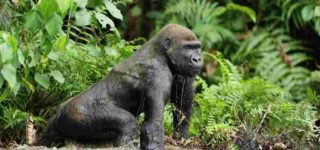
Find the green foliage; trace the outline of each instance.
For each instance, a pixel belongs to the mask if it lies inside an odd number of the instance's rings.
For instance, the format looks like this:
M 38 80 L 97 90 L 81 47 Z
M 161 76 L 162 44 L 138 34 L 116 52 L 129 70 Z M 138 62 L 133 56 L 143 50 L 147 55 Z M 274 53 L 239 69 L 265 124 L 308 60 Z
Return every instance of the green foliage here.
M 196 95 L 196 102 L 199 106 L 194 108 L 194 113 L 192 119 L 190 132 L 195 136 L 202 136 L 203 140 L 209 139 L 213 147 L 219 144 L 224 143 L 230 146 L 239 140 L 243 142 L 257 142 L 263 146 L 266 139 L 272 139 L 282 135 L 286 138 L 290 139 L 287 144 L 295 147 L 301 144 L 305 144 L 314 137 L 314 122 L 316 118 L 315 112 L 310 104 L 304 102 L 298 103 L 291 102 L 292 98 L 290 93 L 276 85 L 258 78 L 245 79 L 239 78 L 239 73 L 235 67 L 227 60 L 223 59 L 219 56 L 210 55 L 219 63 L 223 78 L 221 82 L 217 85 L 212 85 L 208 86 L 202 78 L 197 78 L 197 86 L 201 88 L 202 92 Z M 233 76 L 238 78 L 229 78 Z M 300 141 L 301 138 L 305 140 Z
M 282 18 L 288 20 L 287 24 L 286 24 L 289 29 L 290 27 L 289 22 L 291 19 L 295 26 L 296 27 L 301 28 L 305 27 L 309 25 L 320 35 L 320 7 L 319 3 L 315 0 L 306 1 L 297 3 L 296 1 L 292 0 L 284 0 L 284 2 L 282 3 L 278 3 L 278 6 L 283 8 L 282 11 Z
M 310 70 L 300 65 L 312 59 L 304 52 L 307 50 L 299 41 L 295 40 L 286 34 L 284 30 L 278 29 L 268 29 L 256 33 L 254 32 L 252 36 L 243 42 L 241 44 L 238 50 L 234 56 L 233 54 L 233 62 L 243 62 L 243 60 L 246 60 L 247 66 L 253 69 L 256 75 L 258 75 L 264 79 L 268 80 L 269 82 L 277 84 L 283 87 L 289 91 L 293 94 L 295 100 L 303 100 L 306 96 L 306 90 L 310 83 Z
M 253 22 L 256 22 L 256 15 L 255 11 L 254 11 L 249 7 L 240 5 L 233 3 L 228 3 L 227 6 L 228 9 L 231 10 L 236 10 L 240 12 L 243 12 L 248 15 Z
M 223 0 L 216 1 L 204 0 L 174 0 L 142 2 L 137 1 L 127 6 L 125 5 L 133 0 L 6 0 L 0 2 L 0 133 L 0 143 L 7 143 L 13 141 L 24 144 L 25 138 L 26 118 L 31 115 L 35 121 L 36 128 L 40 130 L 45 126 L 45 120 L 55 112 L 58 105 L 70 97 L 76 95 L 105 76 L 116 63 L 129 56 L 138 48 L 140 44 L 145 42 L 143 38 L 132 41 L 127 41 L 121 38 L 121 34 L 133 39 L 137 34 L 146 36 L 155 27 L 154 33 L 167 23 L 176 23 L 184 25 L 191 29 L 201 41 L 204 52 L 205 61 L 204 68 L 213 70 L 217 69 L 212 60 L 218 63 L 217 73 L 209 74 L 203 78 L 197 77 L 196 87 L 197 91 L 191 123 L 190 132 L 192 136 L 200 137 L 203 144 L 208 145 L 216 149 L 247 149 L 246 145 L 256 144 L 263 147 L 273 148 L 276 142 L 284 143 L 290 149 L 317 149 L 312 145 L 318 144 L 314 134 L 318 132 L 314 126 L 315 119 L 319 119 L 320 101 L 319 95 L 320 83 L 318 42 L 320 31 L 320 8 L 319 1 L 313 0 L 304 1 L 288 0 L 276 0 L 272 1 L 264 0 L 245 1 Z M 164 124 L 166 134 L 171 134 L 173 130 L 172 123 L 172 105 L 165 107 Z M 231 62 L 223 58 L 220 53 L 212 54 L 214 50 L 221 51 Z M 215 78 L 216 85 L 211 83 L 208 79 Z M 241 66 L 236 67 L 233 63 Z
M 26 128 L 26 119 L 29 115 L 29 114 L 18 109 L 11 107 L 2 107 L 0 104 L 0 129 L 1 127 L 3 132 L 0 133 L 0 139 L 4 139 L 5 138 L 8 140 L 15 140 L 19 139 L 20 140 L 24 140 L 24 136 L 20 136 L 16 137 L 16 134 L 23 135 L 25 134 L 25 131 L 20 129 L 25 128 Z M 32 116 L 33 121 L 38 125 L 44 122 L 44 120 L 40 117 L 38 117 Z
M 166 104 L 164 115 L 164 131 L 165 129 L 164 133 L 167 135 L 171 135 L 169 134 L 173 133 L 173 118 L 172 120 L 173 116 L 172 114 L 173 108 L 174 106 L 172 104 L 168 104 L 167 106 Z
M 140 46 L 135 46 L 134 42 L 128 42 L 120 38 L 115 35 L 107 35 L 109 43 L 103 47 L 98 47 L 91 45 L 82 45 L 84 44 L 70 46 L 59 59 L 57 66 L 54 67 L 61 68 L 63 74 L 70 74 L 65 77 L 65 83 L 62 85 L 60 85 L 62 91 L 68 91 L 67 97 L 72 96 L 78 94 L 89 86 L 98 81 L 102 79 L 111 69 L 116 63 L 129 56 L 133 53 L 133 50 L 138 49 Z M 72 72 L 72 74 L 68 73 Z
M 59 104 L 70 96 L 74 96 L 104 76 L 113 65 L 122 59 L 130 56 L 137 47 L 134 41 L 130 42 L 121 39 L 112 19 L 116 18 L 122 20 L 122 16 L 116 5 L 119 3 L 125 4 L 125 1 L 103 1 L 106 3 L 95 3 L 95 0 L 84 1 L 74 0 L 40 0 L 35 3 L 32 1 L 19 1 L 12 3 L 8 1 L 5 2 L 5 15 L 0 14 L 1 18 L 6 18 L 5 22 L 1 22 L 0 27 L 0 118 L 1 142 L 9 142 L 14 139 L 18 142 L 23 142 L 25 133 L 25 124 L 28 114 L 32 114 L 37 122 L 42 122 L 39 126 L 40 131 L 43 125 L 43 119 L 52 115 Z M 96 14 L 100 14 L 96 18 L 92 17 Z M 86 6 L 90 1 L 90 8 Z M 8 18 L 6 14 L 10 14 Z
M 221 45 L 224 41 L 236 42 L 234 35 L 231 31 L 222 24 L 223 21 L 222 16 L 228 11 L 232 11 L 234 10 L 242 12 L 246 14 L 254 21 L 256 20 L 256 15 L 254 11 L 248 7 L 247 7 L 232 3 L 230 3 L 226 6 L 218 6 L 218 3 L 211 3 L 205 0 L 184 0 L 180 1 L 169 1 L 165 10 L 164 15 L 161 19 L 166 21 L 161 23 L 161 27 L 165 23 L 171 22 L 176 23 L 182 24 L 192 29 L 199 37 L 199 39 L 202 43 L 204 49 L 212 49 L 217 47 L 217 45 Z

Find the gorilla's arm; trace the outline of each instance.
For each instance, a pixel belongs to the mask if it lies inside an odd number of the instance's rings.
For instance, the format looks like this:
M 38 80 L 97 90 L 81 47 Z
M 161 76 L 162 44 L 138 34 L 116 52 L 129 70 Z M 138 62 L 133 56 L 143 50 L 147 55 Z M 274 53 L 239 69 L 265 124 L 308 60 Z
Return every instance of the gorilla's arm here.
M 163 125 L 163 120 L 164 108 L 166 101 L 169 97 L 171 85 L 171 80 L 169 75 L 161 75 L 155 78 L 156 81 L 151 84 L 146 94 L 145 113 L 145 118 L 141 128 L 141 148 L 142 150 L 146 149 L 159 150 L 165 149 L 163 144 L 164 139 L 163 134 L 164 134 Z
M 194 97 L 194 90 L 193 86 L 194 78 L 186 77 L 184 77 L 179 75 L 174 78 L 173 83 L 171 89 L 171 101 L 174 105 L 175 107 L 173 111 L 173 123 L 175 132 L 179 134 L 181 136 L 185 138 L 189 137 L 188 136 L 189 121 L 190 121 L 193 97 Z

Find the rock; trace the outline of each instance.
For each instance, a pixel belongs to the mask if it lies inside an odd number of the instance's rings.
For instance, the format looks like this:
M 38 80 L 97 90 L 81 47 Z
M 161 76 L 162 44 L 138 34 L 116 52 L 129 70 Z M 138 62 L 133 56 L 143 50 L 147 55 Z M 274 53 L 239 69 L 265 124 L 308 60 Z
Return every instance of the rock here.
M 275 143 L 273 147 L 274 150 L 283 150 L 287 149 L 287 147 L 284 143 L 280 142 L 276 143 Z

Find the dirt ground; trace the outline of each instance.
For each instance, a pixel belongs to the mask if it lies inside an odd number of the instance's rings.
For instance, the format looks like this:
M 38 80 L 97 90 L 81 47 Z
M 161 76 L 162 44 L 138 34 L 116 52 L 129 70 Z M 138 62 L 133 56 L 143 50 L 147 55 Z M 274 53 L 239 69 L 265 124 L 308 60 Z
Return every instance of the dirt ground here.
M 47 148 L 49 147 L 41 146 L 32 146 L 24 144 L 25 145 L 12 145 L 11 147 L 7 148 L 0 148 L 0 149 L 25 150 L 89 150 L 93 149 L 98 150 L 140 150 L 140 143 L 138 139 L 132 141 L 126 145 L 119 147 L 112 147 L 112 145 L 105 144 L 101 145 L 94 145 L 86 144 L 86 145 L 75 143 L 69 142 L 64 146 L 59 148 L 55 147 Z M 195 146 L 190 143 L 195 142 L 191 139 L 185 140 L 176 141 L 171 138 L 167 137 L 165 139 L 165 150 L 201 150 L 200 146 Z
M 43 146 L 33 146 L 23 145 L 19 145 L 19 146 L 11 148 L 8 149 L 23 150 L 89 150 L 93 149 L 98 150 L 139 150 L 139 148 L 133 145 L 128 145 L 120 147 L 114 148 L 95 147 L 80 147 L 77 145 L 68 145 L 60 148 L 54 147 L 50 148 Z
M 7 149 L 24 150 L 92 150 L 90 149 L 99 150 L 140 150 L 140 148 L 136 146 L 132 145 L 127 145 L 122 147 L 112 148 L 102 148 L 82 147 L 78 147 L 75 145 L 71 145 L 60 148 L 55 148 L 57 147 L 50 148 L 43 146 L 32 146 L 24 145 L 20 145 L 16 147 L 9 148 Z M 202 150 L 199 148 L 189 148 L 177 146 L 171 145 L 165 145 L 165 150 Z

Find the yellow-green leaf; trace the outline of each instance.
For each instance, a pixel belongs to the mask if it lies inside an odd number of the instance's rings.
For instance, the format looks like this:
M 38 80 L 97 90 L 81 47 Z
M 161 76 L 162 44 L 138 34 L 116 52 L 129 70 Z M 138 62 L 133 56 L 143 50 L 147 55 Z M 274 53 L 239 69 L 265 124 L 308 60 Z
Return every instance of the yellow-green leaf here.
M 67 12 L 71 5 L 72 1 L 73 0 L 57 0 L 58 5 L 59 9 L 59 13 L 60 12 L 62 16 L 65 16 Z
M 75 13 L 76 22 L 74 23 L 79 26 L 85 26 L 90 24 L 91 22 L 91 15 L 86 9 L 82 9 L 78 11 Z
M 51 76 L 57 81 L 62 84 L 63 82 L 64 84 L 64 80 L 65 80 L 63 76 L 60 71 L 56 70 L 54 70 L 50 72 L 50 76 Z
M 50 16 L 56 12 L 58 8 L 58 4 L 56 0 L 40 0 L 38 3 L 37 10 L 39 10 L 42 15 L 43 15 L 45 19 L 49 18 L 49 16 Z
M 40 28 L 42 24 L 42 22 L 39 12 L 35 10 L 33 10 L 28 13 L 26 15 L 25 20 L 26 18 L 25 27 L 29 30 L 27 31 L 34 32 L 40 29 Z
M 118 19 L 123 20 L 123 17 L 120 11 L 113 3 L 108 0 L 105 0 L 104 3 L 107 9 L 113 17 L 117 18 Z
M 50 18 L 48 22 L 46 23 L 45 27 L 49 35 L 53 36 L 57 34 L 61 29 L 63 22 L 62 17 L 56 13 L 54 13 Z
M 309 21 L 313 18 L 314 12 L 314 7 L 310 5 L 305 5 L 307 6 L 304 6 L 301 12 L 302 19 L 307 22 L 308 21 Z
M 69 40 L 67 36 L 65 35 L 61 35 L 57 40 L 55 44 L 55 48 L 58 50 L 63 51 L 65 50 Z
M 98 21 L 102 26 L 102 28 L 106 28 L 107 23 L 111 28 L 115 27 L 114 22 L 108 17 L 101 13 L 95 13 L 95 16 Z
M 9 86 L 9 87 L 13 88 L 15 85 L 17 81 L 16 76 L 16 68 L 14 67 L 10 64 L 5 64 L 1 70 L 1 73 L 6 81 L 8 82 Z
M 36 82 L 38 83 L 45 88 L 48 89 L 50 85 L 50 80 L 49 76 L 45 74 L 35 73 L 35 76 L 34 77 Z
M 3 63 L 7 61 L 8 60 L 9 60 L 13 57 L 13 53 L 11 48 L 7 43 L 4 43 L 0 44 L 0 53 L 1 59 Z

